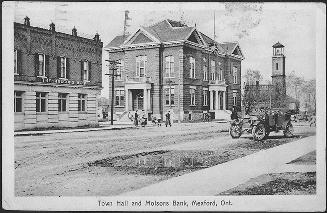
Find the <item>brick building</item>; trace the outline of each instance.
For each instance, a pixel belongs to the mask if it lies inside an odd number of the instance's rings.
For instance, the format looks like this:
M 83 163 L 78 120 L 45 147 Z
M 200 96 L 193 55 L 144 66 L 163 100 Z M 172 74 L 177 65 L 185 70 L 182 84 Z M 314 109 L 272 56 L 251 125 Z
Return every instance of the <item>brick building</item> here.
M 108 51 L 110 60 L 118 60 L 120 64 L 117 71 L 121 76 L 115 80 L 115 113 L 121 117 L 129 112 L 141 109 L 158 117 L 162 117 L 168 109 L 173 111 L 175 120 L 198 120 L 202 118 L 203 112 L 210 112 L 215 119 L 229 117 L 229 112 L 235 105 L 240 110 L 241 102 L 241 62 L 243 58 L 242 52 L 238 43 L 220 43 L 216 42 L 196 29 L 176 21 L 164 20 L 151 26 L 139 28 L 136 32 L 128 36 L 116 36 L 104 49 Z
M 97 125 L 97 98 L 100 94 L 102 87 L 102 76 L 101 71 L 102 49 L 103 45 L 97 33 L 93 39 L 88 39 L 77 36 L 77 31 L 75 27 L 72 30 L 72 35 L 68 34 L 56 32 L 54 23 L 50 23 L 50 30 L 46 29 L 30 26 L 30 20 L 26 16 L 24 24 L 14 23 L 14 108 L 15 130 L 54 127 L 72 127 L 86 125 Z

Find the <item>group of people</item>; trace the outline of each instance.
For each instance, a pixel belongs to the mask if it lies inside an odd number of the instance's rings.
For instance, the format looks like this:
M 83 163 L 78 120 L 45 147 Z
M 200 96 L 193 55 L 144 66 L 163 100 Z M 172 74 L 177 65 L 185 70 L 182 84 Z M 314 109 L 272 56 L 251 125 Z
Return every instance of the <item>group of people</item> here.
M 136 127 L 140 125 L 143 127 L 145 127 L 147 124 L 147 117 L 145 112 L 143 111 L 145 110 L 136 110 L 133 116 L 129 111 L 129 113 L 128 117 L 134 122 L 134 124 Z M 171 112 L 169 109 L 165 114 L 165 125 L 166 127 L 169 126 L 171 127 L 172 126 L 171 117 Z M 152 123 L 156 125 L 161 126 L 161 119 L 156 117 L 152 115 L 151 117 Z

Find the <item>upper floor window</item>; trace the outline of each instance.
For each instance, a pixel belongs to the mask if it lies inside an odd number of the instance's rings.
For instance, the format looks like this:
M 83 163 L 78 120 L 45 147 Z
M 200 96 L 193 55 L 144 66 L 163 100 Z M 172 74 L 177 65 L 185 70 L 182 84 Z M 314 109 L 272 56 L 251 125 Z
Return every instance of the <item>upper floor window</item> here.
M 61 112 L 66 112 L 67 110 L 67 99 L 68 95 L 65 93 L 58 93 L 58 111 Z
M 18 52 L 15 48 L 14 53 L 14 74 L 18 74 Z
M 236 84 L 238 83 L 237 74 L 238 74 L 237 71 L 237 67 L 234 66 L 233 69 L 233 83 Z
M 174 86 L 170 86 L 172 87 L 166 87 L 164 88 L 165 100 L 165 105 L 171 106 L 174 105 L 174 93 L 175 89 Z
M 137 56 L 136 59 L 136 76 L 139 77 L 144 77 L 145 75 L 146 66 L 147 58 L 146 56 Z
M 276 63 L 276 70 L 278 70 L 278 63 Z
M 174 57 L 172 56 L 169 56 L 165 57 L 165 77 L 174 77 Z
M 90 61 L 82 61 L 81 64 L 82 74 L 81 72 L 82 78 L 82 80 L 85 81 L 89 81 L 90 77 L 90 73 L 91 63 Z
M 36 66 L 37 72 L 37 76 L 42 77 L 46 77 L 46 55 L 44 54 L 37 54 L 37 59 Z
M 203 58 L 204 63 L 203 68 L 203 80 L 206 81 L 208 80 L 208 70 L 206 60 L 207 59 Z
M 191 89 L 190 87 L 190 94 L 191 98 L 190 96 L 190 101 L 191 103 L 190 104 L 191 106 L 195 106 L 195 91 L 196 89 L 192 87 Z
M 69 65 L 69 59 L 65 57 L 58 57 L 57 60 L 57 68 L 58 76 L 59 78 L 63 78 L 65 79 L 67 78 L 67 74 Z
M 195 59 L 192 57 L 190 57 L 190 78 L 196 78 L 195 73 Z
M 117 73 L 116 80 L 122 80 L 123 71 L 124 69 L 124 61 L 122 60 L 118 60 L 117 69 Z
M 78 94 L 78 111 L 83 112 L 87 111 L 86 110 L 86 94 Z
M 223 72 L 222 68 L 219 68 L 218 73 L 218 80 L 221 81 L 223 80 Z
M 216 80 L 216 65 L 215 61 L 211 61 L 211 80 Z
M 19 91 L 14 91 L 14 112 L 22 112 L 23 106 L 23 92 Z
M 47 98 L 47 93 L 41 92 L 36 92 L 36 112 L 46 112 Z
M 115 101 L 116 99 L 115 104 L 117 106 L 124 106 L 125 95 L 125 91 L 121 89 L 118 89 L 114 92 L 116 92 L 115 97 Z

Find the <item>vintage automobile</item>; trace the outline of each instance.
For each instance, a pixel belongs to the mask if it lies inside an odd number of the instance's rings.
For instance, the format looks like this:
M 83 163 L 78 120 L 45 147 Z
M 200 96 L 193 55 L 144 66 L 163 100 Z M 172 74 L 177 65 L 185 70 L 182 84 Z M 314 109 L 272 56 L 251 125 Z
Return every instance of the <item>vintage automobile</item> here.
M 275 111 L 266 111 L 258 115 L 245 117 L 246 118 L 233 120 L 232 119 L 230 129 L 230 134 L 232 138 L 239 138 L 245 131 L 253 135 L 253 139 L 259 141 L 264 139 L 268 136 L 270 132 L 274 131 L 276 132 L 283 131 L 285 137 L 292 137 L 294 132 L 293 127 L 291 123 L 291 114 L 287 112 L 283 112 L 279 110 Z

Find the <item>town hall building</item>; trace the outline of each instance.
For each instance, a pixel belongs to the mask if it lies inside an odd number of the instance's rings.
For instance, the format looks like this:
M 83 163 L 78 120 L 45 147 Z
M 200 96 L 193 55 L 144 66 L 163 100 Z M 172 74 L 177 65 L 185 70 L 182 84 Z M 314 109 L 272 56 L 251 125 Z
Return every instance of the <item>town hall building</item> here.
M 235 42 L 218 43 L 193 27 L 188 26 L 180 22 L 167 19 L 153 25 L 145 27 L 140 27 L 134 34 L 117 36 L 104 48 L 109 54 L 109 60 L 115 60 L 119 62 L 117 73 L 121 75 L 115 78 L 115 103 L 114 108 L 116 116 L 122 117 L 130 112 L 141 110 L 145 111 L 147 115 L 153 115 L 162 118 L 167 111 L 171 110 L 174 115 L 174 120 L 185 121 L 202 119 L 203 113 L 208 111 L 214 119 L 225 119 L 230 117 L 230 112 L 235 106 L 239 111 L 241 107 L 241 63 L 244 58 L 239 44 Z M 111 83 L 108 90 L 111 90 Z

